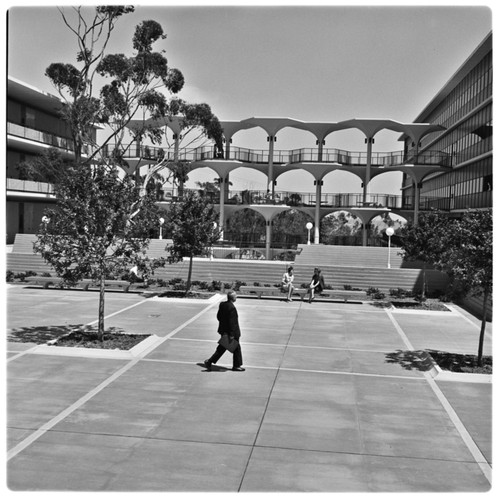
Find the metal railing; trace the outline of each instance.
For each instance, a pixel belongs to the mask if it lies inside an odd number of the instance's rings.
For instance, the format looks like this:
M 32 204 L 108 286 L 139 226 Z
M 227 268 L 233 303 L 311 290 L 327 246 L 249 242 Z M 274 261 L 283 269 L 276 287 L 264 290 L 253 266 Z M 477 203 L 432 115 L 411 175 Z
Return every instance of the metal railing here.
M 367 153 L 328 148 L 321 150 L 310 148 L 292 150 L 278 150 L 273 152 L 272 160 L 274 164 L 292 164 L 313 162 L 328 163 L 335 163 L 345 166 L 365 166 L 368 161 Z M 414 152 L 396 151 L 394 152 L 375 152 L 371 154 L 371 165 L 375 167 L 387 167 L 408 164 L 451 166 L 451 156 L 441 151 L 432 151 Z M 139 146 L 135 144 L 130 144 L 122 150 L 121 157 L 130 157 L 148 159 L 155 161 L 165 158 L 172 160 L 176 158 L 174 148 L 165 148 L 149 146 Z M 235 146 L 231 148 L 229 158 L 222 158 L 251 164 L 268 164 L 270 159 L 269 150 L 265 149 L 249 149 Z M 222 159 L 211 145 L 190 149 L 182 148 L 177 151 L 177 160 L 193 162 L 214 159 Z M 113 146 L 109 146 L 104 150 L 107 156 L 113 156 Z
M 74 145 L 71 139 L 63 137 L 50 133 L 30 128 L 16 123 L 8 122 L 7 125 L 7 133 L 10 135 L 38 142 L 52 147 L 56 147 L 62 149 L 73 152 L 74 150 Z M 87 147 L 84 147 L 83 154 L 88 154 L 89 151 Z

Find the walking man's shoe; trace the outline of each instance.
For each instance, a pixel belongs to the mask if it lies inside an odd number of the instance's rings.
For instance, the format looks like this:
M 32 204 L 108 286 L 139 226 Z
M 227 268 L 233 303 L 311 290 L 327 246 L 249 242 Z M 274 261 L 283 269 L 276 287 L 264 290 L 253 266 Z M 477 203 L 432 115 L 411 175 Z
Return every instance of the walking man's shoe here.
M 207 370 L 207 371 L 211 371 L 212 367 L 212 364 L 209 360 L 205 360 L 204 363 Z
M 242 372 L 245 371 L 245 368 L 239 367 L 234 367 L 233 366 L 232 371 Z

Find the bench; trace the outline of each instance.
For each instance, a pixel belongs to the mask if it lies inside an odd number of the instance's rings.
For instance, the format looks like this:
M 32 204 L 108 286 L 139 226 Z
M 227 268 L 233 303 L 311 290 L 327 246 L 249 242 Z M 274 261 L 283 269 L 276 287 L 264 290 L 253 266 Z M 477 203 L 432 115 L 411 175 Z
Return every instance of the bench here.
M 325 298 L 333 300 L 342 300 L 343 302 L 367 300 L 367 296 L 365 291 L 358 290 L 330 289 L 325 289 L 319 294 L 315 293 L 315 297 Z M 240 292 L 243 294 L 256 295 L 260 299 L 264 296 L 280 296 L 288 293 L 281 288 L 273 286 L 249 286 L 245 285 L 240 287 Z M 295 288 L 293 295 L 299 295 L 303 301 L 308 292 L 308 288 Z
M 246 294 L 252 295 L 256 295 L 260 300 L 264 296 L 279 296 L 288 294 L 281 287 L 269 286 L 270 287 L 262 286 L 250 286 L 244 285 L 240 287 L 240 292 Z M 292 295 L 299 295 L 303 299 L 308 289 L 296 288 L 295 289 Z
M 106 288 L 111 288 L 116 287 L 124 289 L 124 292 L 128 292 L 130 288 L 131 284 L 130 282 L 123 280 L 105 280 L 104 283 Z M 82 286 L 83 289 L 87 291 L 90 286 L 99 287 L 99 284 L 94 284 L 96 283 L 89 279 L 83 279 L 78 284 Z
M 61 278 L 55 277 L 29 276 L 25 278 L 25 282 L 33 284 L 40 285 L 45 289 L 49 288 L 49 286 L 60 286 L 63 282 Z M 111 288 L 116 287 L 123 288 L 125 292 L 129 291 L 131 284 L 130 282 L 123 280 L 105 280 L 105 288 Z M 92 286 L 94 282 L 89 279 L 85 279 L 80 281 L 75 285 L 86 291 Z
M 365 291 L 359 290 L 332 289 L 325 289 L 320 293 L 320 297 L 323 297 L 335 300 L 343 300 L 344 302 L 355 301 L 367 301 L 367 295 Z

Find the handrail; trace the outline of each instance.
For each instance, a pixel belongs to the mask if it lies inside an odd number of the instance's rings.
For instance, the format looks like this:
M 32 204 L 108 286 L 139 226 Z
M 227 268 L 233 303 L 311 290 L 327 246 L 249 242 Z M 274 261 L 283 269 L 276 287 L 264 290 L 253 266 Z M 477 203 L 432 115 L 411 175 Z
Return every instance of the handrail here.
M 414 197 L 406 195 L 380 194 L 368 194 L 364 203 L 362 193 L 322 193 L 320 203 L 321 208 L 331 208 L 346 209 L 354 207 L 366 207 L 383 208 L 403 210 L 414 210 Z M 239 205 L 243 206 L 258 205 L 278 205 L 294 207 L 316 207 L 316 194 L 311 192 L 276 191 L 273 198 L 267 191 L 259 190 L 229 190 L 224 205 Z M 421 196 L 419 200 L 419 208 L 423 210 L 440 209 L 449 211 L 449 199 Z M 208 192 L 202 189 L 183 188 L 183 192 L 195 192 L 208 198 L 211 203 L 220 204 L 220 192 Z M 181 196 L 177 188 L 168 188 L 160 191 L 160 201 L 177 201 Z
M 7 122 L 7 133 L 14 136 L 30 140 L 69 151 L 74 151 L 74 145 L 72 139 L 60 136 L 47 132 L 42 131 L 11 122 Z M 84 146 L 84 153 L 88 154 L 88 147 Z
M 345 166 L 367 166 L 367 152 L 350 151 L 333 148 L 326 148 L 321 151 L 313 148 L 303 148 L 291 150 L 274 150 L 272 160 L 274 164 L 292 164 L 313 162 L 326 163 L 335 163 Z M 410 164 L 451 166 L 451 156 L 441 151 L 426 151 L 419 152 L 413 151 L 377 152 L 371 153 L 371 165 L 375 167 L 389 167 Z M 158 160 L 167 157 L 173 161 L 175 157 L 175 152 L 173 148 L 165 148 L 149 146 L 139 146 L 135 144 L 129 144 L 122 153 L 123 157 L 142 158 L 146 160 Z M 251 164 L 269 164 L 269 151 L 265 149 L 250 149 L 235 146 L 230 149 L 230 157 L 222 159 L 239 161 Z M 191 149 L 184 148 L 178 149 L 177 160 L 193 162 L 222 158 L 210 145 Z M 108 156 L 112 156 L 113 149 L 110 145 L 104 153 Z

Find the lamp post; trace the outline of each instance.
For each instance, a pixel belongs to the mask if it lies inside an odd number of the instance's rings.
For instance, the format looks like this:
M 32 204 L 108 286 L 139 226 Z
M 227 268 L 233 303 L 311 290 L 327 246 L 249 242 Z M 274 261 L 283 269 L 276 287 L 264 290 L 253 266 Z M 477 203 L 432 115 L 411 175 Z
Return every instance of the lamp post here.
M 391 236 L 394 234 L 394 230 L 392 227 L 388 227 L 385 232 L 388 237 L 388 261 L 387 268 L 389 269 L 391 268 L 390 259 L 391 240 Z
M 212 246 L 210 248 L 210 258 L 209 256 L 210 261 L 212 261 L 214 257 L 214 247 L 212 243 Z M 213 228 L 214 232 L 216 231 L 218 226 L 217 222 L 214 221 L 213 224 Z
M 307 222 L 306 227 L 308 231 L 307 244 L 310 245 L 310 232 L 313 226 L 314 225 L 310 222 Z
M 165 219 L 164 218 L 160 218 L 159 221 L 160 226 L 159 231 L 159 239 L 162 239 L 162 227 L 165 221 Z

